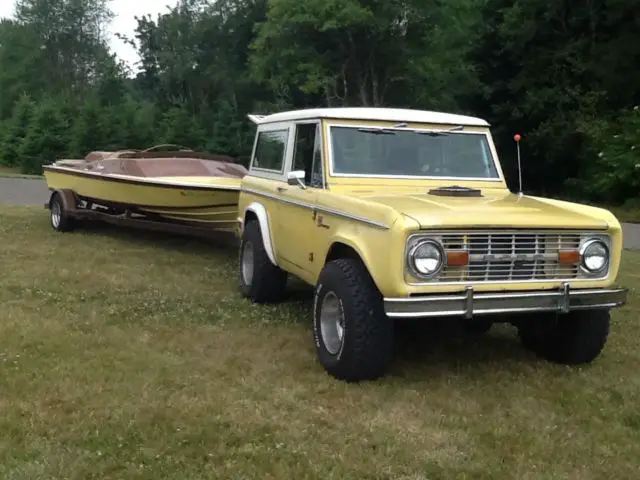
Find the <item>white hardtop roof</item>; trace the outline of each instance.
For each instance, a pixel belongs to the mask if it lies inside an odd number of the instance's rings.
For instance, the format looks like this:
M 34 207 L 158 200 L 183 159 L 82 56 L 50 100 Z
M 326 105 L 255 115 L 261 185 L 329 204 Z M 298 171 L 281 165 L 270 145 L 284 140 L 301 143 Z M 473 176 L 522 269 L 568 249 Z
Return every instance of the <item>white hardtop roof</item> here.
M 472 126 L 489 126 L 488 122 L 480 118 L 448 113 L 409 109 L 387 108 L 347 107 L 340 108 L 324 108 L 297 110 L 281 112 L 268 115 L 248 115 L 253 123 L 260 124 L 279 122 L 295 121 L 324 118 L 358 120 L 372 120 L 415 123 L 423 123 Z

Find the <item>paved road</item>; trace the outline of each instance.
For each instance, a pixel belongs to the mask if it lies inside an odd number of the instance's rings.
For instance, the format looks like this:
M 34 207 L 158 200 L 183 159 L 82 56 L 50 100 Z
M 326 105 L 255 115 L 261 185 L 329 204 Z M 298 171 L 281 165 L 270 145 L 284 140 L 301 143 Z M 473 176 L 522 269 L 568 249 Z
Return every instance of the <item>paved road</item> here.
M 48 190 L 44 181 L 40 180 L 33 180 L 5 178 L 0 178 L 0 204 L 11 205 L 44 205 L 49 196 Z M 630 224 L 623 224 L 624 238 L 624 247 L 628 249 L 640 250 L 640 225 Z
M 623 223 L 624 244 L 624 248 L 634 250 L 640 250 L 640 224 L 627 224 Z
M 0 204 L 9 205 L 43 205 L 48 200 L 49 194 L 46 184 L 43 180 L 33 179 L 26 179 L 4 178 L 0 178 Z

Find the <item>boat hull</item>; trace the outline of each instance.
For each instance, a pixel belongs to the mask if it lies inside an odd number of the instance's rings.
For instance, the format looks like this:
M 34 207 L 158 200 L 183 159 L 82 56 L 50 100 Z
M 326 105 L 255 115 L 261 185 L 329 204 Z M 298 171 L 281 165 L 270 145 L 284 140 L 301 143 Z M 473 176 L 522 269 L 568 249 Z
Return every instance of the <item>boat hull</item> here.
M 202 224 L 209 224 L 214 227 L 226 228 L 234 225 L 237 219 L 238 203 L 241 179 L 229 177 L 174 177 L 140 178 L 123 175 L 103 174 L 93 171 L 80 171 L 76 169 L 63 167 L 45 166 L 44 173 L 47 184 L 50 190 L 63 189 L 71 190 L 81 199 L 104 205 L 119 207 L 167 219 Z

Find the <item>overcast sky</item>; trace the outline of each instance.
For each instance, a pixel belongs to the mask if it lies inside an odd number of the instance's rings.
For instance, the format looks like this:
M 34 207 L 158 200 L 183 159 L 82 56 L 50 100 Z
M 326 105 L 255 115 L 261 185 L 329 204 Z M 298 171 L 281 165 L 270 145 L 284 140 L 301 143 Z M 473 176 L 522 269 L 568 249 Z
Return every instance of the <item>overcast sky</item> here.
M 158 13 L 164 13 L 168 9 L 167 4 L 172 6 L 177 3 L 176 0 L 112 0 L 110 7 L 115 16 L 112 21 L 110 27 L 110 32 L 114 33 L 117 32 L 132 38 L 136 25 L 135 16 L 141 16 L 145 14 L 151 14 L 154 19 Z M 112 35 L 110 39 L 110 44 L 111 48 L 119 57 L 133 67 L 134 62 L 138 61 L 137 55 L 133 49 L 116 38 Z M 14 8 L 14 0 L 0 0 L 0 17 L 8 17 L 12 16 Z

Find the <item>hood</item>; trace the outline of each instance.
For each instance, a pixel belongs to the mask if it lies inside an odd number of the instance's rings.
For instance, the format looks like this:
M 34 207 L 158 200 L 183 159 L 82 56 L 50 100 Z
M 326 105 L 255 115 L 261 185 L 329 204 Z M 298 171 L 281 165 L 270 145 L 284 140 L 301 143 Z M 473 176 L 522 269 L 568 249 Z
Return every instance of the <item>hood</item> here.
M 606 229 L 609 225 L 604 219 L 571 209 L 553 201 L 527 196 L 519 196 L 508 191 L 493 192 L 484 190 L 481 196 L 458 197 L 454 196 L 438 196 L 430 194 L 385 194 L 363 195 L 361 198 L 388 206 L 413 219 L 423 228 L 477 227 L 484 228 L 559 228 L 582 229 Z

